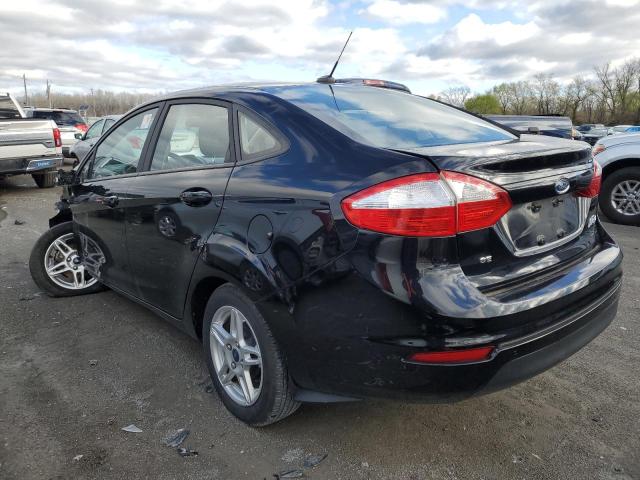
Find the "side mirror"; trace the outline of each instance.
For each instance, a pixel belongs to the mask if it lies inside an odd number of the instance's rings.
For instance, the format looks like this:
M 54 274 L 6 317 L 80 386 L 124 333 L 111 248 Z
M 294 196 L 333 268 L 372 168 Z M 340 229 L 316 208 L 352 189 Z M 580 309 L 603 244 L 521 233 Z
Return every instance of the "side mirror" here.
M 59 169 L 57 173 L 58 173 L 57 178 L 57 185 L 74 185 L 76 177 L 74 170 L 68 171 L 61 169 Z
M 529 126 L 527 130 L 529 134 L 539 134 L 540 132 L 539 127 L 535 126 Z
M 74 136 L 77 140 L 82 140 L 84 139 L 84 135 L 85 134 L 77 132 L 79 133 L 75 133 Z

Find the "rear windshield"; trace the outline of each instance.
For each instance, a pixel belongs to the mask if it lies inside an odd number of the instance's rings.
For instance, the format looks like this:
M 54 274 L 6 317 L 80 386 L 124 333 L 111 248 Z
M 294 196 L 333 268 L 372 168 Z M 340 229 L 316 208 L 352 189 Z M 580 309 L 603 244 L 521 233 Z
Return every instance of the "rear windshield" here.
M 354 139 L 374 146 L 392 149 L 406 149 L 442 145 L 510 140 L 517 137 L 502 129 L 478 118 L 429 99 L 401 92 L 379 88 L 342 85 L 312 85 L 314 86 L 270 87 L 270 92 L 296 105 Z
M 55 121 L 58 126 L 72 126 L 78 124 L 84 124 L 86 123 L 79 114 L 74 112 L 40 111 L 33 111 L 33 117 L 35 118 L 46 119 Z

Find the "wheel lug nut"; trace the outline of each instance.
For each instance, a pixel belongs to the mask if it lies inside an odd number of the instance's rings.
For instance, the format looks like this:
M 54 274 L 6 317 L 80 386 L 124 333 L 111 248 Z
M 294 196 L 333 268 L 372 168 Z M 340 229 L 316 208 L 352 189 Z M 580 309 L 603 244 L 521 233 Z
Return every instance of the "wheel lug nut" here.
M 232 348 L 230 344 L 227 344 L 226 347 L 228 350 L 232 350 L 230 349 Z
M 234 369 L 236 368 L 236 366 L 235 362 L 232 362 L 231 364 L 231 368 Z

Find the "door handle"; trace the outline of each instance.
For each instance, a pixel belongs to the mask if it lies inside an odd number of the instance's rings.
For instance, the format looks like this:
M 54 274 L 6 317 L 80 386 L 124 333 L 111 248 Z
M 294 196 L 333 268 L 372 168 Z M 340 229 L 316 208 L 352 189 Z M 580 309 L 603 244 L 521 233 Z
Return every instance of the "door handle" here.
M 108 207 L 113 208 L 117 206 L 119 202 L 119 197 L 117 196 L 108 196 L 106 197 L 101 197 L 97 199 L 97 202 L 107 206 Z
M 187 205 L 197 207 L 206 205 L 211 202 L 213 197 L 212 193 L 205 189 L 201 188 L 194 188 L 182 192 L 179 197 L 182 202 Z

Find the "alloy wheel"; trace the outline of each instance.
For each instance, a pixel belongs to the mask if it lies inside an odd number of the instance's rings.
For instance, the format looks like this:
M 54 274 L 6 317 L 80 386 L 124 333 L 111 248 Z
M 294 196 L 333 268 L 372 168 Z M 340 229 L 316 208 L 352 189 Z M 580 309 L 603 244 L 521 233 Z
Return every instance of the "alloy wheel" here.
M 626 215 L 636 215 L 640 214 L 640 181 L 634 180 L 624 180 L 616 185 L 611 192 L 611 203 L 614 209 L 621 214 Z
M 49 246 L 46 251 L 44 258 L 44 265 L 47 276 L 57 285 L 63 288 L 71 290 L 79 290 L 90 287 L 96 283 L 97 279 L 89 274 L 82 263 L 77 249 L 75 245 L 73 233 L 67 233 L 55 239 Z
M 233 401 L 242 406 L 250 406 L 258 400 L 261 391 L 263 379 L 263 367 L 261 351 L 255 334 L 246 317 L 237 308 L 230 306 L 222 306 L 214 314 L 210 329 L 210 346 L 213 362 L 218 379 L 228 395 Z

